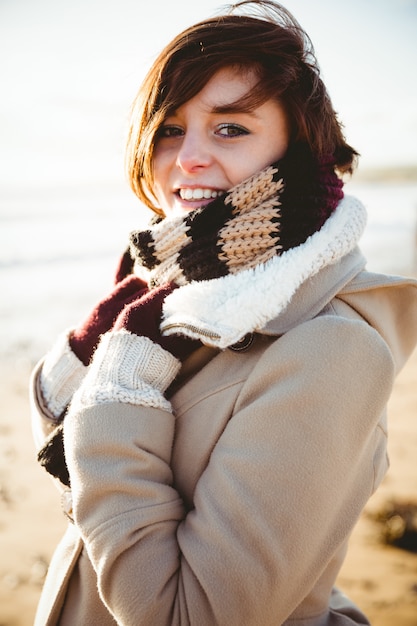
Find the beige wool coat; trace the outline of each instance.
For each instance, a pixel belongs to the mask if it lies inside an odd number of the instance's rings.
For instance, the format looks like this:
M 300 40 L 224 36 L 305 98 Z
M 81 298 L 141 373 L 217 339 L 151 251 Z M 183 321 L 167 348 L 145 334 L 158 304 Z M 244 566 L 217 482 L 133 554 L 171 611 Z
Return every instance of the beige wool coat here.
M 78 400 L 65 419 L 66 454 L 72 480 L 73 517 L 51 563 L 36 618 L 36 625 L 209 626 L 349 626 L 369 623 L 359 609 L 334 586 L 352 530 L 366 502 L 382 480 L 388 466 L 386 406 L 395 376 L 417 341 L 417 285 L 413 280 L 368 273 L 358 248 L 353 248 L 301 281 L 277 315 L 229 347 L 205 345 L 188 358 L 162 402 L 93 401 L 88 394 Z M 50 407 L 40 388 L 41 363 L 33 374 L 34 433 L 38 446 L 52 426 Z M 177 295 L 164 324 L 181 323 Z M 269 307 L 259 294 L 255 306 Z M 248 297 L 255 302 L 256 287 L 250 287 Z M 189 314 L 183 326 L 192 327 Z

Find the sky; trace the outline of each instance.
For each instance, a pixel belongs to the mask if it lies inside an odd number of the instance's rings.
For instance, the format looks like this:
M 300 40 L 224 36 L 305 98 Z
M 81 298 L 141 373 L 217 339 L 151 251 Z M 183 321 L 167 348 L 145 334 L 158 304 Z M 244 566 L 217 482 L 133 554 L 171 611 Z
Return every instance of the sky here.
M 93 184 L 104 179 L 118 182 L 123 176 L 123 154 L 126 122 L 130 104 L 146 71 L 162 47 L 183 28 L 214 14 L 225 3 L 219 0 L 31 0 L 0 0 L 0 185 L 10 188 L 24 183 L 29 186 L 56 185 L 79 183 Z M 347 140 L 362 154 L 361 167 L 417 165 L 417 0 L 288 0 L 285 4 L 307 31 L 313 41 L 323 76 L 335 108 L 344 124 Z

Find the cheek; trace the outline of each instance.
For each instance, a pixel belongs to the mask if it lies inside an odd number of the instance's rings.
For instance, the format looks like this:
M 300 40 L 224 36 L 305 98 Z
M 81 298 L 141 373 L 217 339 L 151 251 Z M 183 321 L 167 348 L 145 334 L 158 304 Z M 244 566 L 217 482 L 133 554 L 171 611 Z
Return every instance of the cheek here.
M 160 194 L 162 193 L 167 183 L 169 168 L 166 159 L 163 154 L 159 153 L 160 154 L 155 154 L 152 163 L 153 186 L 155 193 Z
M 266 138 L 255 146 L 252 146 L 248 152 L 236 154 L 234 159 L 229 165 L 228 172 L 228 176 L 234 185 L 239 183 L 280 159 L 285 155 L 288 145 L 288 141 L 283 141 L 281 136 L 277 142 L 277 138 Z
M 270 159 L 270 162 L 273 162 L 283 158 L 288 148 L 289 142 L 289 131 L 288 133 L 287 125 L 282 122 L 277 126 L 275 132 L 272 132 L 270 136 L 267 141 Z
M 154 181 L 153 190 L 153 194 L 160 208 L 162 208 L 165 212 L 168 201 L 168 195 L 166 189 L 162 184 L 157 182 L 158 181 Z
M 152 169 L 154 184 L 159 184 L 163 175 L 164 166 L 163 165 L 163 160 L 162 156 L 159 152 L 155 151 L 152 161 Z

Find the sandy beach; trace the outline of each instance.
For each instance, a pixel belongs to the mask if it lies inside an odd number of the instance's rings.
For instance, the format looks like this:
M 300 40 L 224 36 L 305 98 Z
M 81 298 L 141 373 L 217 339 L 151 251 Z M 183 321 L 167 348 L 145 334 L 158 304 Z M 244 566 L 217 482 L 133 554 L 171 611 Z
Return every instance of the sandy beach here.
M 66 521 L 60 510 L 58 498 L 54 487 L 42 469 L 36 464 L 29 423 L 28 380 L 33 363 L 21 357 L 20 359 L 4 359 L 0 366 L 3 393 L 0 423 L 0 626 L 30 626 L 33 622 L 34 613 L 49 560 L 55 546 L 66 526 Z M 350 552 L 338 580 L 339 586 L 355 599 L 368 614 L 373 626 L 417 626 L 417 554 L 383 544 L 380 540 L 381 529 L 372 516 L 392 500 L 417 502 L 417 475 L 416 468 L 417 436 L 417 350 L 412 357 L 397 380 L 389 408 L 391 468 L 380 489 L 369 504 L 359 522 L 351 540 Z

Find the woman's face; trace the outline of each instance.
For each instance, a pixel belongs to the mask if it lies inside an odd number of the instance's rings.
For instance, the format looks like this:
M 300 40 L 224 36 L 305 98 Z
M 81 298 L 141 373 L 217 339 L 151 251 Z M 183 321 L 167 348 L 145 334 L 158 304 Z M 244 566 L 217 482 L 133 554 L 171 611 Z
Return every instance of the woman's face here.
M 253 110 L 245 110 L 232 105 L 246 95 L 257 82 L 256 73 L 250 70 L 246 73 L 238 72 L 231 66 L 218 71 L 198 94 L 177 109 L 173 114 L 166 118 L 158 135 L 153 158 L 154 192 L 160 207 L 166 216 L 183 214 L 206 204 L 266 166 L 283 157 L 288 146 L 289 132 L 287 120 L 282 106 L 272 98 Z

